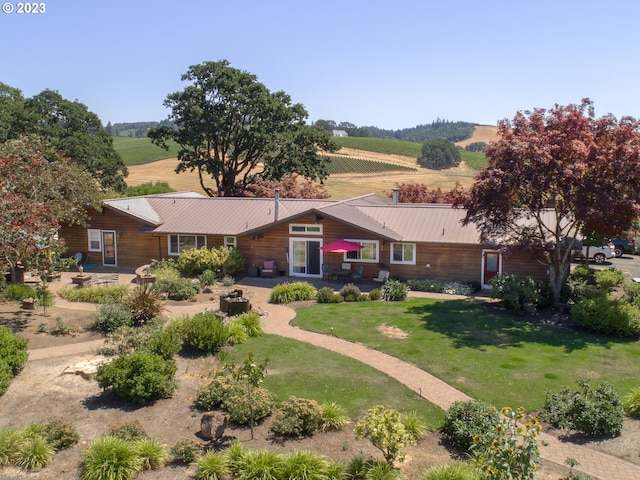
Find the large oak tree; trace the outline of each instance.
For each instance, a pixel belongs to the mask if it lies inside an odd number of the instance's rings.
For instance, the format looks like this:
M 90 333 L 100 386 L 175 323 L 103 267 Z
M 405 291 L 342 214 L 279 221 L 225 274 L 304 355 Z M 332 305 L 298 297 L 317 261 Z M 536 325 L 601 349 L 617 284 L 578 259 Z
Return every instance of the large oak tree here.
M 498 140 L 486 148 L 489 166 L 478 174 L 468 195 L 459 203 L 467 209 L 465 222 L 479 225 L 483 241 L 497 241 L 516 246 L 531 246 L 543 249 L 549 269 L 550 283 L 555 301 L 559 303 L 570 265 L 572 239 L 586 237 L 612 237 L 627 231 L 640 212 L 640 124 L 635 118 L 625 117 L 618 119 L 610 114 L 596 119 L 592 102 L 585 98 L 579 105 L 555 106 L 551 110 L 539 109 L 517 113 L 511 121 L 503 119 L 498 126 Z
M 197 171 L 202 188 L 210 196 L 240 195 L 251 185 L 261 179 L 279 181 L 295 173 L 307 179 L 323 181 L 328 175 L 329 158 L 318 155 L 318 149 L 332 152 L 338 149 L 324 129 L 306 125 L 307 113 L 302 104 L 292 104 L 290 96 L 281 91 L 272 93 L 252 74 L 230 67 L 227 60 L 216 62 L 207 62 L 190 67 L 181 79 L 190 83 L 184 90 L 170 94 L 164 103 L 172 112 L 169 117 L 177 128 L 161 127 L 150 131 L 148 135 L 154 143 L 166 148 L 169 141 L 175 141 L 179 147 L 177 172 Z M 207 180 L 213 180 L 215 187 L 208 185 Z

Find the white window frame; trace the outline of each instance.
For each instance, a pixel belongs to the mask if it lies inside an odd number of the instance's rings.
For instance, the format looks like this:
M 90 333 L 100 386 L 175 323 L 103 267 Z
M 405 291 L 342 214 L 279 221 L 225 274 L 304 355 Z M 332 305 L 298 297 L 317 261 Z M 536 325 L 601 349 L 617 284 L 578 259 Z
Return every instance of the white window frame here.
M 195 244 L 196 248 L 201 248 L 207 246 L 206 239 L 206 235 L 197 235 L 175 234 L 169 234 L 167 238 L 168 242 L 168 254 L 174 256 L 180 256 L 182 248 L 180 246 L 180 241 L 181 237 L 191 237 L 195 239 Z M 177 237 L 178 252 L 172 250 L 172 237 Z M 202 244 L 198 246 L 198 238 L 202 238 L 203 240 Z
M 323 233 L 323 224 L 289 224 L 289 234 L 310 235 L 316 235 L 321 236 Z
M 102 252 L 102 231 L 99 229 L 87 229 L 88 241 L 88 251 L 93 252 Z M 97 247 L 91 245 L 96 245 L 97 243 Z
M 410 243 L 394 242 L 396 243 L 391 243 L 390 248 L 390 264 L 397 264 L 416 265 L 416 243 Z M 403 260 L 394 260 L 394 247 L 398 245 L 402 246 L 402 254 Z M 411 247 L 413 260 L 408 260 L 410 261 L 404 259 L 405 250 L 403 249 L 406 247 Z
M 375 251 L 375 258 L 369 259 L 362 259 L 360 255 L 364 248 L 357 251 L 344 253 L 343 257 L 345 262 L 375 263 L 379 263 L 380 253 L 378 240 L 360 239 L 346 239 L 347 241 L 360 244 L 360 245 L 367 244 L 373 244 Z M 354 258 L 347 255 L 354 254 L 358 255 Z
M 236 236 L 224 236 L 224 245 L 225 247 L 236 248 L 237 246 L 237 240 Z

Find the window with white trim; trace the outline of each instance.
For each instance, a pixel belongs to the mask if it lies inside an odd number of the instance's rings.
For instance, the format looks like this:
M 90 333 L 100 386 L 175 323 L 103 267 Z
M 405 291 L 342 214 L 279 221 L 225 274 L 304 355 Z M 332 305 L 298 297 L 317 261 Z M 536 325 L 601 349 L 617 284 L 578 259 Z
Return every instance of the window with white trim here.
M 348 241 L 362 245 L 362 249 L 357 251 L 347 252 L 344 255 L 345 260 L 349 260 L 357 262 L 369 262 L 374 263 L 379 261 L 379 241 L 374 240 L 347 239 Z
M 193 248 L 201 248 L 206 246 L 206 240 L 205 236 L 197 235 L 169 235 L 169 255 L 179 255 L 185 250 Z
M 237 246 L 236 236 L 224 236 L 224 245 L 225 247 L 236 248 Z
M 88 229 L 88 251 L 96 251 L 100 252 L 102 249 L 101 234 L 101 230 L 97 229 Z
M 390 262 L 393 264 L 405 264 L 416 265 L 416 244 L 412 243 L 392 243 L 391 245 Z
M 289 233 L 292 234 L 320 235 L 324 234 L 323 233 L 323 229 L 321 224 L 289 224 Z

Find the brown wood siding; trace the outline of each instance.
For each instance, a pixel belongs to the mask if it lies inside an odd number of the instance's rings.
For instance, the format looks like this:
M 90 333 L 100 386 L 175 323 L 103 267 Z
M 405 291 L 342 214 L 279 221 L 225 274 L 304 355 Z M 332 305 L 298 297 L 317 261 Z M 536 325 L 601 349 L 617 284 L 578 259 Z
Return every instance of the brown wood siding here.
M 403 279 L 432 279 L 458 281 L 481 281 L 482 245 L 441 244 L 416 244 L 416 265 L 390 263 L 391 242 L 376 237 L 358 228 L 330 219 L 317 219 L 311 215 L 291 223 L 298 224 L 320 224 L 323 228 L 323 235 L 301 234 L 289 234 L 289 224 L 279 225 L 261 234 L 250 237 L 237 236 L 237 246 L 244 256 L 246 268 L 252 265 L 261 267 L 264 260 L 274 259 L 279 269 L 289 273 L 287 258 L 290 238 L 304 238 L 317 239 L 323 244 L 346 238 L 366 240 L 377 240 L 379 244 L 379 262 L 358 262 L 351 260 L 352 270 L 356 270 L 361 264 L 364 268 L 363 279 L 370 279 L 377 276 L 380 269 L 388 268 L 392 277 Z M 126 215 L 106 209 L 103 213 L 91 212 L 91 228 L 117 231 L 117 242 L 118 266 L 136 268 L 157 259 L 177 258 L 168 254 L 168 235 L 144 232 L 145 223 Z M 538 261 L 531 250 L 516 250 L 503 253 L 502 271 L 522 277 L 529 275 L 538 280 L 547 280 L 547 267 Z M 67 255 L 72 255 L 78 251 L 88 253 L 87 227 L 62 227 L 60 234 L 67 244 Z M 322 252 L 322 261 L 333 269 L 338 268 L 345 261 L 343 253 Z M 220 235 L 208 235 L 206 241 L 209 248 L 222 246 L 225 238 Z M 100 252 L 89 252 L 89 262 L 102 265 L 102 256 Z

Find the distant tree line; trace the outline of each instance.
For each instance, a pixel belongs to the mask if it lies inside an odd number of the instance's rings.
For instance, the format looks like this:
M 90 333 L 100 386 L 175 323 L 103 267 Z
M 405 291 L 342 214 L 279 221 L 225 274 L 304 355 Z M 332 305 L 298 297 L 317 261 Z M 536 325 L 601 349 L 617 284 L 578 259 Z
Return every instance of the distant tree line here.
M 367 126 L 359 127 L 349 122 L 342 122 L 338 123 L 332 120 L 319 120 L 314 123 L 314 126 L 320 127 L 330 133 L 334 130 L 344 130 L 351 137 L 369 137 L 387 139 L 393 139 L 413 142 L 418 143 L 422 143 L 433 138 L 442 138 L 454 142 L 461 141 L 472 137 L 477 124 L 457 121 L 455 122 L 439 118 L 430 124 L 418 125 L 416 127 L 397 130 L 390 130 L 382 129 L 372 126 Z
M 141 138 L 145 137 L 147 133 L 150 129 L 166 126 L 171 128 L 175 127 L 174 123 L 167 119 L 157 122 L 158 121 L 136 122 L 114 123 L 108 122 L 105 128 L 108 134 L 113 137 L 118 137 Z

